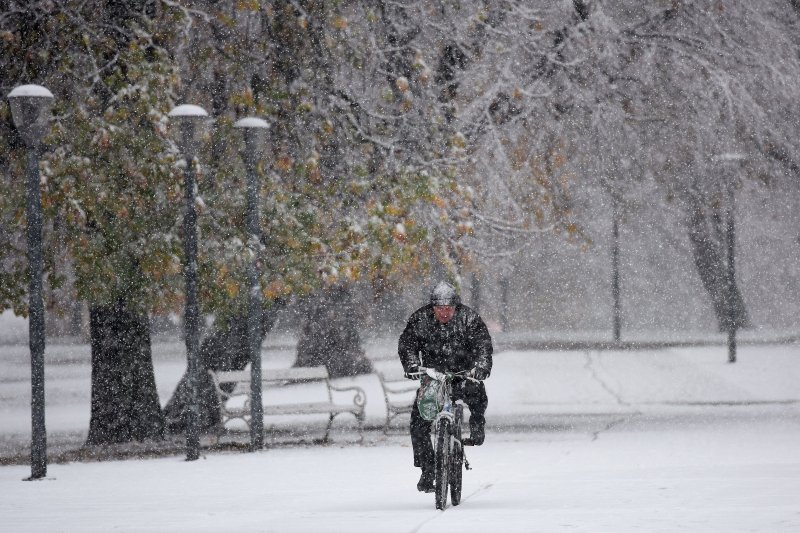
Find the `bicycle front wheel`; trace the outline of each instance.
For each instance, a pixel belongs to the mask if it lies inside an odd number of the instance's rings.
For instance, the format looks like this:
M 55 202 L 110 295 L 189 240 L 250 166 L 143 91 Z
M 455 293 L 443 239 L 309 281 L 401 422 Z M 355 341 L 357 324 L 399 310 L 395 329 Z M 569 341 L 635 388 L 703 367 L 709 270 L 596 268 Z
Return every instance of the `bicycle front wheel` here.
M 446 509 L 448 493 L 448 482 L 451 458 L 451 422 L 447 418 L 443 418 L 439 421 L 437 433 L 437 443 L 435 457 L 435 495 L 436 509 L 442 510 Z

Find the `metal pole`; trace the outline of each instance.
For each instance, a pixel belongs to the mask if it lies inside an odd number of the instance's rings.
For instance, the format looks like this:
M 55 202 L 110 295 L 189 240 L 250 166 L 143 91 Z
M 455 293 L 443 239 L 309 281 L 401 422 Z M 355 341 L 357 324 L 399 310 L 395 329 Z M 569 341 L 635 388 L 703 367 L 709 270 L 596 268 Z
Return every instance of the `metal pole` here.
M 735 364 L 737 356 L 736 335 L 737 325 L 736 311 L 734 307 L 735 271 L 735 196 L 733 184 L 729 183 L 729 209 L 727 219 L 727 283 L 728 338 L 728 361 Z
M 184 220 L 184 244 L 185 258 L 184 271 L 186 290 L 186 303 L 184 320 L 185 334 L 185 340 L 187 351 L 187 366 L 189 393 L 189 404 L 187 414 L 186 452 L 186 460 L 191 461 L 199 458 L 199 427 L 198 382 L 198 347 L 199 341 L 198 322 L 199 316 L 197 300 L 197 239 L 195 197 L 195 178 L 192 155 L 186 154 L 187 164 L 185 175 L 185 196 L 186 208 Z
M 618 201 L 616 193 L 612 192 L 611 196 L 612 200 L 612 251 L 611 255 L 612 265 L 612 281 L 613 317 L 613 338 L 614 342 L 619 342 L 621 334 L 621 308 L 620 295 L 619 272 L 619 211 Z
M 509 328 L 508 312 L 509 296 L 509 279 L 505 277 L 500 280 L 501 296 L 501 304 L 500 315 L 501 325 L 504 332 L 507 332 Z
M 27 165 L 27 240 L 29 269 L 29 344 L 31 355 L 31 405 L 32 427 L 31 462 L 31 480 L 45 477 L 47 470 L 47 450 L 45 416 L 45 388 L 44 365 L 45 331 L 44 310 L 42 292 L 42 212 L 40 190 L 40 178 L 38 164 L 41 146 L 37 143 L 29 146 Z
M 244 157 L 247 175 L 247 218 L 248 244 L 251 255 L 248 264 L 248 282 L 249 288 L 247 330 L 249 352 L 251 364 L 251 435 L 250 450 L 254 451 L 263 447 L 263 414 L 261 380 L 262 371 L 261 364 L 260 336 L 262 310 L 258 263 L 260 243 L 260 230 L 258 208 L 258 184 L 256 172 L 256 158 L 251 143 L 251 139 L 246 140 Z M 252 132 L 245 131 L 245 136 L 252 136 Z

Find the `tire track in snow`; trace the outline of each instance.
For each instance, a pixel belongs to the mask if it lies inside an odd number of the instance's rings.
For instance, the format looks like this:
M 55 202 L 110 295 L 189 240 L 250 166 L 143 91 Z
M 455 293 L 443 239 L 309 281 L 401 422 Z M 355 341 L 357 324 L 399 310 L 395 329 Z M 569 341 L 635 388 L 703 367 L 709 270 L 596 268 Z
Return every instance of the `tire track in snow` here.
M 614 427 L 621 424 L 626 422 L 632 418 L 635 414 L 628 417 L 624 418 L 617 419 L 609 423 L 604 427 L 593 432 L 592 433 L 592 441 L 596 441 L 601 433 L 608 431 Z
M 425 520 L 420 523 L 409 532 L 411 533 L 419 533 L 422 529 L 424 527 L 431 522 L 443 516 L 445 512 L 454 507 L 452 504 L 442 511 L 436 511 L 436 514 Z M 485 483 L 480 486 L 473 492 L 466 496 L 462 497 L 461 502 L 458 507 L 460 507 L 466 501 L 475 496 L 492 488 L 495 482 L 488 482 L 490 483 Z

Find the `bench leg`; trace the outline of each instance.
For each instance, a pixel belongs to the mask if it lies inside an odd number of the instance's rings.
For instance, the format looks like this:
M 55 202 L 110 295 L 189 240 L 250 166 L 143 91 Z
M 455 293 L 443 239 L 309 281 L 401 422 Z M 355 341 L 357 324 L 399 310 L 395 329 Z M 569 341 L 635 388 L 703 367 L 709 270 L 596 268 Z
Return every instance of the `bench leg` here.
M 325 434 L 323 439 L 323 443 L 327 444 L 329 441 L 329 436 L 332 426 L 335 415 L 335 414 L 331 413 L 330 415 L 329 413 L 329 421 L 326 428 Z
M 359 439 L 359 444 L 363 446 L 364 438 L 364 430 L 365 418 L 365 414 L 363 411 L 357 416 L 358 424 L 358 429 L 360 438 Z
M 209 430 L 209 440 L 211 446 L 217 446 L 220 440 L 220 436 L 225 433 L 225 428 L 223 420 L 213 426 Z

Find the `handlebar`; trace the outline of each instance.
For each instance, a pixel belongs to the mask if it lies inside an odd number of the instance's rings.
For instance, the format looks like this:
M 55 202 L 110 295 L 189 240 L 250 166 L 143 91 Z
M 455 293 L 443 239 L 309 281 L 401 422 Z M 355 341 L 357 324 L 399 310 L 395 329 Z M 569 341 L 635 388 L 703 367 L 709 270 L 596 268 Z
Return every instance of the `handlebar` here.
M 425 367 L 419 367 L 419 371 L 408 373 L 409 376 L 416 376 L 421 378 L 423 375 L 427 375 L 433 379 L 440 381 L 443 381 L 448 378 L 452 379 L 457 377 L 462 379 L 478 383 L 481 381 L 467 375 L 469 371 L 464 370 L 456 372 L 441 372 L 433 368 Z

